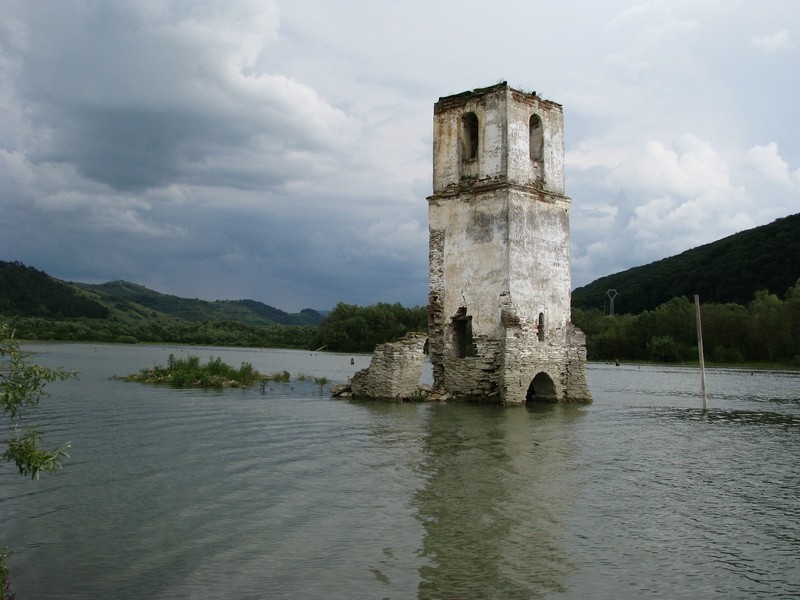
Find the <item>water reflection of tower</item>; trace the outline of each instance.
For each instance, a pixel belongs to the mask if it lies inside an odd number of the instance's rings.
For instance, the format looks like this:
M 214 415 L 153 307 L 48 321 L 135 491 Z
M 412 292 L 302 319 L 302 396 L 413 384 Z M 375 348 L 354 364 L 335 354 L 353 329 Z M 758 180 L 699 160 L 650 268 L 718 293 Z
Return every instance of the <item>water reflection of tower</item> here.
M 501 411 L 491 406 L 431 406 L 424 446 L 425 458 L 421 466 L 428 483 L 413 498 L 425 533 L 420 554 L 429 562 L 420 569 L 419 598 L 443 597 L 535 597 L 563 590 L 563 583 L 571 568 L 564 545 L 561 516 L 575 493 L 575 482 L 565 464 L 573 451 L 572 437 L 576 419 L 584 412 L 572 405 Z

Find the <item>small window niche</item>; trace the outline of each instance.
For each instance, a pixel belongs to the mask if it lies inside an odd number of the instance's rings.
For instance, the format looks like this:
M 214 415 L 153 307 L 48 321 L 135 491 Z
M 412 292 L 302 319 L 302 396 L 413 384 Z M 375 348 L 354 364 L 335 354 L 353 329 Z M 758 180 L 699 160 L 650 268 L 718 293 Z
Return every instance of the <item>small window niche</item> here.
M 475 357 L 477 354 L 474 342 L 472 328 L 472 316 L 466 314 L 466 308 L 462 306 L 452 320 L 453 344 L 454 355 L 459 358 Z
M 529 149 L 530 159 L 534 162 L 541 162 L 543 158 L 544 143 L 543 126 L 541 119 L 538 114 L 534 114 L 530 117 L 529 124 Z
M 472 161 L 478 158 L 479 140 L 479 123 L 477 115 L 472 112 L 467 112 L 462 117 L 462 132 L 461 139 L 462 161 Z
M 539 313 L 537 325 L 537 337 L 539 342 L 544 341 L 544 337 L 545 333 L 544 334 L 545 321 L 543 313 Z

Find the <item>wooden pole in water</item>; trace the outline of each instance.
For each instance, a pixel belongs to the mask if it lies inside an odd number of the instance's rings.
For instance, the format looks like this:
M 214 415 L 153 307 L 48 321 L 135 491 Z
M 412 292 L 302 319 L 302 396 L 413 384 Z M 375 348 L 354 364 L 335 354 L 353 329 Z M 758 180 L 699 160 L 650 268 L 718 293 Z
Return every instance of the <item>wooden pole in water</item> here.
M 700 305 L 699 295 L 695 294 L 694 298 L 696 313 L 696 321 L 700 367 L 701 375 L 701 388 L 703 408 L 704 412 L 708 410 L 706 389 L 705 374 L 704 357 L 701 320 Z

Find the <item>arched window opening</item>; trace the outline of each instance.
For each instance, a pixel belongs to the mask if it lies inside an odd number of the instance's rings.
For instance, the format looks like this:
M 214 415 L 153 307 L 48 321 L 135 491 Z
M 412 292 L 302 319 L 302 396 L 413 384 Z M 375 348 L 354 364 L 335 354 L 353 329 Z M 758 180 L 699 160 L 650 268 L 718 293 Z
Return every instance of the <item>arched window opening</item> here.
M 473 357 L 477 354 L 473 339 L 472 324 L 472 316 L 467 315 L 465 306 L 458 309 L 456 316 L 452 318 L 453 338 L 453 347 L 456 357 L 460 358 Z
M 526 403 L 553 403 L 557 402 L 555 385 L 551 377 L 546 373 L 540 372 L 532 380 L 528 388 L 526 396 Z
M 543 159 L 544 138 L 543 131 L 543 125 L 541 119 L 538 115 L 535 114 L 530 117 L 529 124 L 529 145 L 530 159 L 533 161 L 542 161 Z
M 462 159 L 466 161 L 476 159 L 478 155 L 479 137 L 479 124 L 477 116 L 471 112 L 467 112 L 462 117 Z
M 538 318 L 537 329 L 537 337 L 540 342 L 544 340 L 544 314 L 540 313 Z

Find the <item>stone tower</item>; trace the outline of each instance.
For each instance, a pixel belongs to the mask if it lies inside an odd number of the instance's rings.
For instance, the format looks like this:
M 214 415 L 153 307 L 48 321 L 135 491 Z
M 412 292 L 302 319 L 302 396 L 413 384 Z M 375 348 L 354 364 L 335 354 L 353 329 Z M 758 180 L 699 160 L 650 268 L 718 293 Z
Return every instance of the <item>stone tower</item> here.
M 513 89 L 504 83 L 439 99 L 434 108 L 433 163 L 433 193 L 429 198 L 429 349 L 436 390 L 459 400 L 521 404 L 531 401 L 592 401 L 586 381 L 585 335 L 570 322 L 570 267 L 569 200 L 565 195 L 563 118 L 562 105 Z

